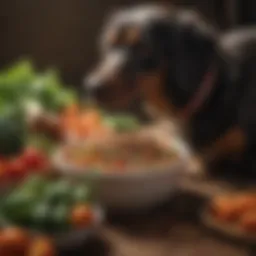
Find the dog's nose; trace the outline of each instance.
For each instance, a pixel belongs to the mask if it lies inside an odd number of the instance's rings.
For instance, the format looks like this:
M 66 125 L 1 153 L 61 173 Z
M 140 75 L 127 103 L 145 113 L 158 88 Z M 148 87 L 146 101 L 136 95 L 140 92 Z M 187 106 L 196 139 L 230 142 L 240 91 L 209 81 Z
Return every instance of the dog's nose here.
M 96 79 L 96 78 L 92 76 L 89 76 L 85 78 L 83 85 L 86 95 L 90 97 L 94 96 L 95 92 L 96 92 L 98 87 L 100 87 L 98 79 Z
M 86 91 L 89 90 L 87 91 L 92 91 L 98 87 L 99 87 L 100 81 L 100 80 L 97 76 L 91 75 L 90 75 L 84 79 L 84 87 Z
M 88 98 L 91 99 L 102 100 L 104 97 L 106 93 L 106 91 L 105 87 L 100 79 L 98 79 L 95 77 L 87 77 L 84 82 L 84 86 L 85 92 Z

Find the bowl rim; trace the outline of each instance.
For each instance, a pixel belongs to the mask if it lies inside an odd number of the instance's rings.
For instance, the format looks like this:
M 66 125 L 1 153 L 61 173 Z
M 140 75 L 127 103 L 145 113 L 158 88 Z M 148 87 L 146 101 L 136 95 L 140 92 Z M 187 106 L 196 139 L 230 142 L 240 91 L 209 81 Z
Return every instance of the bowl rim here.
M 74 165 L 70 164 L 63 159 L 62 152 L 62 145 L 55 151 L 52 158 L 52 162 L 57 172 L 66 175 L 76 177 L 90 178 L 97 177 L 103 179 L 119 179 L 130 178 L 149 177 L 155 177 L 162 174 L 169 173 L 173 174 L 176 173 L 184 174 L 185 173 L 189 173 L 189 162 L 191 158 L 192 154 L 190 147 L 182 140 L 179 138 L 171 138 L 169 142 L 164 141 L 165 146 L 170 149 L 178 152 L 178 157 L 172 160 L 167 164 L 161 165 L 151 168 L 146 167 L 139 170 L 133 171 L 135 170 L 124 172 L 119 171 L 111 172 L 96 172 L 87 170 L 82 167 L 80 168 Z M 185 170 L 180 171 L 181 168 Z

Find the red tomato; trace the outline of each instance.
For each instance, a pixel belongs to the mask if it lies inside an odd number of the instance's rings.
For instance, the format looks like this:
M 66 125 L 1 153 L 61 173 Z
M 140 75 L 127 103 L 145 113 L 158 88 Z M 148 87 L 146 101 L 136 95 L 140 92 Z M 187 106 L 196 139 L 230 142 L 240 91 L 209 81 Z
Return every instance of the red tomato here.
M 2 176 L 3 172 L 4 174 L 6 169 L 7 163 L 7 161 L 2 159 L 0 159 L 0 176 Z
M 11 160 L 6 166 L 6 171 L 8 176 L 12 178 L 19 178 L 23 177 L 27 174 L 27 170 L 26 166 L 24 162 L 21 158 L 16 158 L 18 159 Z
M 10 227 L 3 230 L 0 234 L 0 255 L 6 256 L 17 255 L 24 255 L 27 250 L 29 245 L 30 239 L 27 233 L 21 229 L 17 228 L 14 228 Z
M 5 182 L 8 177 L 7 168 L 7 161 L 2 159 L 0 161 L 0 182 Z
M 45 157 L 41 152 L 33 148 L 27 148 L 22 157 L 22 159 L 27 168 L 31 170 L 32 169 L 40 169 L 44 167 L 46 162 Z
M 0 156 L 0 162 L 6 162 L 6 158 L 2 156 Z
M 48 169 L 49 169 L 49 167 L 50 165 L 48 160 L 46 159 L 41 159 L 40 163 L 39 161 L 36 168 L 35 166 L 35 168 L 33 169 L 31 170 L 37 172 L 44 171 Z

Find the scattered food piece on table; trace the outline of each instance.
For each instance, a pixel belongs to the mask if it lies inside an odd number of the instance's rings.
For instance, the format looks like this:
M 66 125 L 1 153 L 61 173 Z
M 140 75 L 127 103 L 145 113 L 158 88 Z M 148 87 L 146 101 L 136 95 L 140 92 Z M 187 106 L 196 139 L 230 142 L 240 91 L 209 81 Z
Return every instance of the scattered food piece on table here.
M 52 240 L 46 237 L 37 237 L 32 240 L 30 247 L 28 251 L 27 256 L 57 256 L 57 252 L 54 244 Z
M 232 195 L 225 196 L 221 196 L 214 198 L 210 206 L 212 216 L 218 221 L 224 225 L 226 224 L 231 226 L 236 227 L 242 231 L 256 234 L 256 192 L 240 193 Z
M 71 220 L 72 226 L 76 228 L 77 229 L 85 228 L 89 226 L 93 223 L 94 218 L 94 214 L 91 207 L 88 205 L 84 205 L 78 205 L 73 208 L 71 215 Z
M 241 216 L 240 221 L 239 221 L 243 230 L 248 231 L 246 232 L 255 233 L 256 235 L 256 206 L 254 206 L 254 208 L 250 210 Z

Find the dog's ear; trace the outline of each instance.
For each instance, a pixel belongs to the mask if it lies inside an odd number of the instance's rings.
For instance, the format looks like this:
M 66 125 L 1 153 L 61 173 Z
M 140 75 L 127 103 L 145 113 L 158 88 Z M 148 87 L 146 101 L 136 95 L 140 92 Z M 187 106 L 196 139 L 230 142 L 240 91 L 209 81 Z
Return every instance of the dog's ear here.
M 215 41 L 216 36 L 214 30 L 209 26 L 194 13 L 189 11 L 181 13 L 177 20 L 177 29 L 174 33 L 175 35 L 173 39 L 174 40 L 173 44 L 174 44 L 175 53 L 174 57 L 175 61 L 175 73 L 176 79 L 180 87 L 185 93 L 189 93 L 194 91 L 196 86 L 200 83 L 204 75 L 207 71 L 214 61 L 215 55 Z

